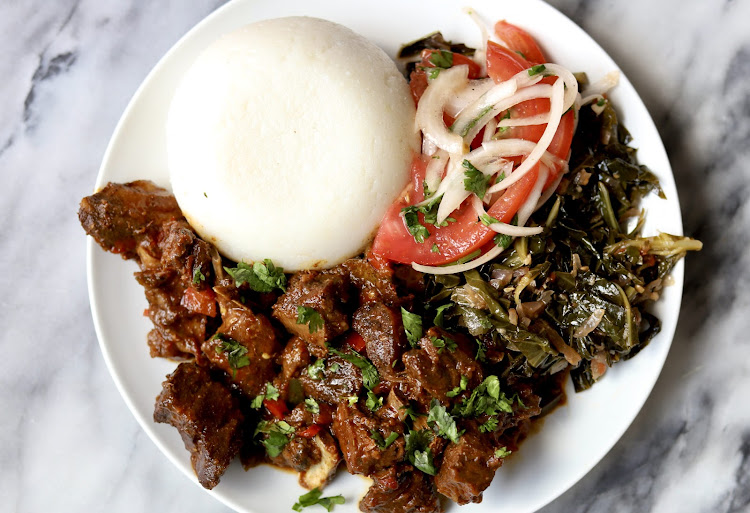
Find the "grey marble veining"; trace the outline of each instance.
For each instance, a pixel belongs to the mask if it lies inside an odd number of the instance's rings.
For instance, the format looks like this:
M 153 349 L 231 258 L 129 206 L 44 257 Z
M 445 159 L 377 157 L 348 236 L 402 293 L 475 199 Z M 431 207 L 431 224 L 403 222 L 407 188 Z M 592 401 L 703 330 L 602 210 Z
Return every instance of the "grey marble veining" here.
M 107 372 L 93 330 L 86 291 L 84 237 L 75 216 L 79 199 L 91 190 L 106 144 L 130 96 L 157 60 L 185 31 L 223 2 L 57 0 L 0 1 L 0 220 L 0 323 L 3 327 L 0 349 L 0 510 L 16 512 L 143 511 L 178 512 L 225 512 L 230 511 L 187 480 L 158 450 L 134 421 Z M 750 209 L 746 198 L 750 184 L 750 2 L 743 0 L 685 2 L 678 0 L 552 0 L 552 4 L 587 30 L 615 59 L 634 84 L 656 120 L 673 166 L 682 203 L 686 232 L 702 239 L 706 249 L 688 259 L 681 321 L 666 366 L 642 412 L 614 449 L 579 483 L 541 511 L 545 513 L 589 512 L 750 512 L 750 251 Z

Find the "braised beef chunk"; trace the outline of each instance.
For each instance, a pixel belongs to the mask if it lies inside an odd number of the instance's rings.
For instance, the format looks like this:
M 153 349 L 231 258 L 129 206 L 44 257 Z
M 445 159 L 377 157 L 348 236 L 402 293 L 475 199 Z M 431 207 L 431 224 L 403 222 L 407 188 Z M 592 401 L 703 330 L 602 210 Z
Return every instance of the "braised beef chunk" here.
M 394 363 L 398 362 L 404 350 L 409 346 L 406 339 L 400 312 L 393 309 L 380 302 L 373 301 L 361 305 L 355 312 L 353 316 L 353 329 L 362 336 L 366 343 L 366 351 L 368 357 L 381 373 L 389 374 L 393 373 Z
M 407 375 L 420 387 L 442 402 L 447 402 L 449 398 L 446 394 L 460 385 L 461 377 L 465 376 L 468 380 L 468 389 L 472 389 L 480 384 L 484 378 L 481 364 L 475 360 L 473 350 L 466 340 L 455 334 L 433 327 L 428 330 L 425 336 L 420 341 L 420 348 L 411 350 L 404 354 L 402 358 Z
M 396 286 L 389 271 L 376 269 L 367 261 L 359 258 L 345 261 L 341 266 L 349 275 L 352 282 L 360 291 L 360 303 L 365 303 L 371 301 L 379 301 L 391 306 L 401 305 L 402 300 L 400 297 Z
M 221 311 L 222 323 L 216 334 L 202 344 L 202 350 L 213 366 L 224 371 L 245 395 L 251 398 L 262 393 L 265 389 L 265 384 L 272 381 L 276 375 L 274 361 L 281 348 L 269 319 L 263 314 L 255 313 L 241 303 L 219 294 L 218 299 Z
M 173 196 L 163 189 L 146 180 L 124 184 L 109 184 L 97 193 L 82 200 L 78 215 L 85 230 L 105 249 L 136 260 L 141 270 L 136 273 L 136 279 L 144 288 L 149 305 L 148 314 L 154 325 L 155 332 L 149 335 L 150 355 L 178 359 L 194 357 L 201 361 L 200 345 L 206 335 L 207 317 L 216 315 L 216 306 L 211 286 L 214 277 L 212 259 L 215 253 L 213 246 L 198 238 L 183 217 Z
M 439 513 L 443 511 L 433 485 L 429 476 L 408 466 L 401 468 L 394 466 L 373 475 L 373 483 L 359 505 L 361 511 L 368 513 Z
M 349 329 L 349 318 L 346 304 L 349 300 L 349 281 L 347 276 L 333 271 L 305 271 L 294 274 L 287 286 L 287 290 L 273 307 L 273 316 L 280 321 L 289 332 L 302 338 L 310 344 L 310 352 L 320 357 L 327 354 L 326 343 Z M 317 326 L 314 320 L 298 323 L 300 306 L 311 309 L 322 319 L 322 326 Z
M 310 364 L 311 359 L 306 342 L 299 337 L 294 336 L 288 341 L 281 354 L 279 360 L 282 369 L 280 374 L 281 380 L 286 382 L 290 379 L 299 375 L 301 371 Z
M 350 473 L 369 475 L 398 463 L 404 459 L 404 449 L 403 424 L 390 416 L 380 416 L 358 403 L 351 405 L 347 402 L 340 402 L 337 408 L 333 424 L 333 432 L 339 442 L 342 453 L 348 469 Z M 392 433 L 397 433 L 398 437 L 386 448 L 384 442 Z
M 466 430 L 459 439 L 457 443 L 450 443 L 443 453 L 443 460 L 435 479 L 437 491 L 459 504 L 478 503 L 482 501 L 482 493 L 491 483 L 496 471 L 502 464 L 502 459 L 495 457 L 495 449 L 489 437 L 483 436 L 472 423 L 468 423 Z
M 123 258 L 136 258 L 136 248 L 142 245 L 147 247 L 153 245 L 163 224 L 174 219 L 182 219 L 182 214 L 174 197 L 167 191 L 148 181 L 141 180 L 123 184 L 108 184 L 100 191 L 83 199 L 80 204 L 79 219 L 86 233 L 92 236 L 101 247 L 110 252 L 122 254 Z
M 334 405 L 351 397 L 359 395 L 363 388 L 362 375 L 360 369 L 348 361 L 338 356 L 332 356 L 322 360 L 322 364 L 315 362 L 300 374 L 299 379 L 306 395 L 320 401 L 324 401 Z
M 154 418 L 156 422 L 167 423 L 177 428 L 190 455 L 192 464 L 200 483 L 209 490 L 217 485 L 221 476 L 240 449 L 243 433 L 244 417 L 240 410 L 238 402 L 224 385 L 212 380 L 209 371 L 191 362 L 182 362 L 163 384 L 163 389 L 156 400 Z

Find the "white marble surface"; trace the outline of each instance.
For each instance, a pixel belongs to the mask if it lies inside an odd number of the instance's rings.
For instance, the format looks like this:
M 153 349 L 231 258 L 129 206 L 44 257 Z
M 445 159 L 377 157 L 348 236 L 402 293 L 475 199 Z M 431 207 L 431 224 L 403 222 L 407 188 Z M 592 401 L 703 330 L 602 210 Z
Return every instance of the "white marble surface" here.
M 91 191 L 105 146 L 127 101 L 158 58 L 188 29 L 223 1 L 1 0 L 0 5 L 0 220 L 0 306 L 0 473 L 0 510 L 23 512 L 141 511 L 178 512 L 223 512 L 230 511 L 185 478 L 158 450 L 134 421 L 107 372 L 93 330 L 86 289 L 84 235 L 75 218 L 79 199 Z M 656 120 L 671 159 L 683 205 L 686 232 L 703 239 L 706 249 L 688 260 L 682 315 L 672 350 L 652 396 L 625 436 L 594 470 L 542 512 L 750 512 L 750 271 L 750 209 L 748 205 L 750 144 L 750 0 L 683 1 L 679 0 L 553 0 L 549 1 L 582 26 L 615 58 L 639 91 Z

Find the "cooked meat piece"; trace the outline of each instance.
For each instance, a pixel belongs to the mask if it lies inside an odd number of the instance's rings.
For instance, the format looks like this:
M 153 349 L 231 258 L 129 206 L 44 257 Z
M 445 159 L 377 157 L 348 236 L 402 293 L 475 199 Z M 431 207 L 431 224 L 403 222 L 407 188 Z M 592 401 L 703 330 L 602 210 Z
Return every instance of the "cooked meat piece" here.
M 280 376 L 283 381 L 288 381 L 290 378 L 298 376 L 299 372 L 309 365 L 311 360 L 306 342 L 299 337 L 294 336 L 289 340 L 283 350 L 279 359 L 282 369 Z
M 86 233 L 92 236 L 101 247 L 110 252 L 122 254 L 123 258 L 136 258 L 136 247 L 141 246 L 149 247 L 154 245 L 163 224 L 171 220 L 184 218 L 173 195 L 149 181 L 140 180 L 124 184 L 108 184 L 100 191 L 83 199 L 80 204 L 79 219 Z
M 381 417 L 358 404 L 350 405 L 347 401 L 339 403 L 333 423 L 333 432 L 339 442 L 349 473 L 369 475 L 393 465 L 403 460 L 404 456 L 404 449 L 403 424 L 394 418 Z M 399 433 L 399 437 L 386 448 L 382 450 L 373 438 L 373 433 L 378 433 L 384 441 L 393 432 Z
M 179 351 L 201 357 L 200 345 L 205 338 L 207 317 L 201 314 L 194 314 L 182 305 L 182 300 L 185 290 L 179 275 L 175 270 L 160 266 L 135 273 L 136 280 L 143 286 L 149 306 L 147 314 L 162 338 L 175 346 Z M 168 354 L 158 354 L 158 356 L 168 356 Z
M 425 474 L 406 465 L 406 468 L 391 467 L 373 475 L 373 483 L 359 505 L 361 511 L 368 513 L 439 513 L 443 511 L 439 500 L 430 477 Z
M 349 329 L 348 316 L 346 312 L 346 304 L 349 300 L 349 286 L 348 277 L 334 271 L 303 271 L 293 275 L 287 287 L 287 291 L 279 299 L 273 307 L 273 316 L 280 321 L 289 332 L 299 336 L 310 344 L 310 352 L 319 357 L 327 354 L 326 343 Z M 297 324 L 300 306 L 314 309 L 321 317 L 324 325 L 316 330 L 311 332 L 309 324 Z
M 394 370 L 394 363 L 399 361 L 402 354 L 408 346 L 403 326 L 400 312 L 393 309 L 380 302 L 371 301 L 362 305 L 353 314 L 353 329 L 362 336 L 366 343 L 367 356 L 377 368 L 381 374 L 392 374 Z
M 476 428 L 473 423 L 469 423 L 466 430 L 459 439 L 457 443 L 450 443 L 443 453 L 442 463 L 435 479 L 436 490 L 460 505 L 466 504 L 471 502 L 478 503 L 482 501 L 482 493 L 491 483 L 496 471 L 502 464 L 502 459 L 494 457 L 495 448 L 492 443 L 491 437 L 483 436 Z
M 300 473 L 299 480 L 300 485 L 308 489 L 317 488 L 323 489 L 333 476 L 341 460 L 341 455 L 333 438 L 327 431 L 323 430 L 311 437 L 294 436 L 278 456 L 270 459 L 271 463 L 278 466 L 292 469 Z
M 348 361 L 338 356 L 332 356 L 325 359 L 325 364 L 323 368 L 309 367 L 307 371 L 303 371 L 299 378 L 306 395 L 320 401 L 336 404 L 347 399 L 352 396 L 358 396 L 363 387 L 362 377 L 360 369 Z
M 150 355 L 182 359 L 191 354 L 201 361 L 200 344 L 205 339 L 207 316 L 215 315 L 216 308 L 211 285 L 213 281 L 213 256 L 218 256 L 213 246 L 198 238 L 183 217 L 173 196 L 163 189 L 146 180 L 124 184 L 109 184 L 99 192 L 82 200 L 79 215 L 83 228 L 105 249 L 137 260 L 141 269 L 135 277 L 144 288 L 149 305 L 148 313 L 158 333 L 149 336 Z
M 211 379 L 209 371 L 193 363 L 185 362 L 179 365 L 163 384 L 163 389 L 155 401 L 154 421 L 171 424 L 179 431 L 186 448 L 190 452 L 192 465 L 201 485 L 209 490 L 218 484 L 221 476 L 240 449 L 243 433 L 244 417 L 240 410 L 238 402 L 224 385 Z
M 425 336 L 420 341 L 420 348 L 411 350 L 404 354 L 402 358 L 407 374 L 415 383 L 442 402 L 449 402 L 448 392 L 459 386 L 462 376 L 466 376 L 468 380 L 468 389 L 472 389 L 480 384 L 484 378 L 481 366 L 474 358 L 471 347 L 467 341 L 458 335 L 433 327 L 428 330 Z M 442 342 L 443 347 L 435 347 L 438 339 Z M 449 346 L 455 344 L 453 348 Z
M 356 258 L 345 261 L 341 266 L 349 275 L 352 282 L 360 291 L 360 303 L 363 304 L 370 301 L 380 301 L 389 306 L 396 306 L 402 304 L 402 300 L 399 296 L 396 286 L 393 281 L 391 272 L 387 270 L 380 270 L 376 269 L 366 260 L 360 258 Z
M 269 319 L 262 314 L 256 314 L 240 302 L 218 295 L 222 318 L 222 323 L 215 336 L 205 341 L 201 348 L 213 366 L 226 372 L 243 393 L 250 398 L 265 392 L 265 383 L 272 381 L 276 375 L 274 361 L 281 348 Z M 234 345 L 239 345 L 237 357 L 230 357 Z M 243 365 L 237 365 L 237 358 L 242 358 Z

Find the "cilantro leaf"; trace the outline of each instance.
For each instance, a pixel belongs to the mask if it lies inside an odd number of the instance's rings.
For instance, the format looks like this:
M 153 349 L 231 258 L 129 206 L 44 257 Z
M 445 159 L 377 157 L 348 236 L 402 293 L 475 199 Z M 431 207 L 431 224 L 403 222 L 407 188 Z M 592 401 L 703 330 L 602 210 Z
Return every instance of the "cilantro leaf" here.
M 454 412 L 463 417 L 475 417 L 484 414 L 491 416 L 500 412 L 513 413 L 512 403 L 500 389 L 500 384 L 497 376 L 491 375 L 486 378 L 480 385 L 473 390 L 470 396 L 462 401 L 461 405 L 454 409 Z
M 320 407 L 318 402 L 313 398 L 306 398 L 304 402 L 305 402 L 305 406 L 306 410 L 314 414 L 316 414 L 320 413 Z
M 479 426 L 480 432 L 485 433 L 492 432 L 496 430 L 499 424 L 499 419 L 493 416 L 489 418 L 486 422 Z
M 205 281 L 205 277 L 202 273 L 200 267 L 196 267 L 193 273 L 192 282 L 194 285 L 198 285 L 201 281 Z
M 466 191 L 476 194 L 480 199 L 484 199 L 489 183 L 491 176 L 486 176 L 471 163 L 468 159 L 464 159 L 462 165 L 465 170 L 464 173 L 464 187 Z
M 279 390 L 270 383 L 266 383 L 266 392 L 265 397 L 270 400 L 277 400 L 279 397 Z
M 345 500 L 342 495 L 322 497 L 322 491 L 317 487 L 309 492 L 299 497 L 297 502 L 292 507 L 293 510 L 299 512 L 304 508 L 315 505 L 319 505 L 325 508 L 328 512 L 332 511 L 335 504 L 344 504 Z
M 433 52 L 428 61 L 435 66 L 441 68 L 449 68 L 453 66 L 453 53 L 448 51 L 442 50 L 437 51 Z
M 442 349 L 447 347 L 451 353 L 457 349 L 457 345 L 455 341 L 449 337 L 445 337 L 445 339 L 432 336 L 431 335 L 430 340 L 434 347 L 438 348 L 438 353 L 442 352 Z
M 493 109 L 494 105 L 490 105 L 486 107 L 462 129 L 460 133 L 461 137 L 466 137 L 471 129 L 487 114 Z M 452 132 L 455 125 L 455 123 L 449 128 Z
M 270 292 L 276 288 L 285 291 L 286 283 L 286 277 L 281 267 L 276 267 L 270 259 L 266 259 L 261 262 L 257 261 L 251 265 L 241 262 L 234 268 L 224 267 L 225 271 L 234 279 L 236 288 L 246 283 L 250 288 L 258 292 L 265 293 Z
M 433 457 L 429 447 L 433 435 L 427 430 L 410 430 L 405 436 L 405 451 L 408 461 L 418 469 L 423 472 L 432 476 L 436 475 L 437 471 L 433 463 Z
M 512 237 L 508 235 L 504 234 L 498 234 L 492 239 L 495 245 L 502 248 L 507 249 L 512 241 Z
M 455 397 L 461 393 L 461 392 L 466 390 L 468 383 L 468 379 L 466 375 L 461 375 L 460 382 L 459 386 L 455 387 L 450 391 L 446 393 L 447 397 L 451 398 Z
M 500 448 L 495 451 L 495 457 L 500 458 L 505 458 L 510 455 L 513 452 L 509 450 L 505 446 Z
M 371 437 L 376 443 L 378 447 L 382 450 L 386 449 L 398 438 L 399 434 L 392 431 L 387 438 L 383 439 L 383 436 L 376 430 L 374 429 L 370 431 Z
M 492 217 L 487 214 L 483 214 L 480 218 L 480 220 L 485 226 L 489 226 L 493 224 L 501 222 L 497 219 Z
M 298 315 L 296 321 L 297 324 L 307 324 L 309 332 L 311 335 L 323 327 L 324 321 L 320 314 L 312 308 L 304 306 L 298 306 L 297 311 Z
M 437 223 L 437 214 L 442 195 L 430 199 L 432 200 L 421 206 L 414 205 L 406 207 L 401 210 L 407 230 L 415 239 L 419 243 L 423 243 L 430 235 L 429 230 L 420 222 L 418 214 L 423 214 L 425 223 L 437 226 L 447 226 L 447 220 L 440 224 Z
M 401 308 L 402 321 L 407 338 L 408 341 L 412 347 L 419 347 L 419 340 L 421 339 L 423 330 L 421 316 L 410 312 L 403 307 Z
M 544 64 L 540 64 L 538 65 L 532 66 L 528 71 L 529 76 L 534 76 L 545 71 L 546 69 L 545 65 Z
M 255 431 L 255 435 L 262 433 L 266 434 L 266 438 L 261 442 L 264 446 L 269 457 L 273 458 L 280 454 L 295 432 L 294 428 L 285 421 L 280 421 L 276 423 L 271 423 L 263 421 L 258 424 Z
M 376 411 L 383 406 L 383 398 L 379 397 L 370 390 L 368 390 L 367 393 L 366 406 L 372 411 Z
M 440 252 L 439 246 L 435 243 L 433 243 L 431 250 L 432 253 L 436 253 L 439 254 Z
M 447 412 L 446 408 L 435 399 L 433 399 L 427 420 L 428 425 L 433 425 L 438 427 L 438 435 L 457 443 L 459 438 L 464 431 L 459 432 L 454 418 Z
M 342 358 L 348 361 L 360 369 L 362 373 L 364 387 L 371 391 L 380 381 L 379 373 L 375 367 L 369 360 L 353 350 L 349 353 L 345 353 L 333 348 L 329 348 L 329 352 Z
M 322 379 L 324 375 L 325 365 L 325 360 L 321 358 L 316 360 L 313 364 L 309 365 L 307 369 L 308 374 L 311 379 L 318 380 Z
M 261 394 L 257 396 L 251 401 L 250 407 L 254 409 L 258 409 L 262 407 L 263 400 L 265 399 L 265 395 Z
M 237 370 L 249 365 L 249 359 L 247 355 L 248 349 L 235 340 L 221 333 L 217 333 L 212 338 L 220 341 L 220 344 L 215 347 L 215 351 L 218 355 L 224 352 L 232 372 L 234 378 Z

